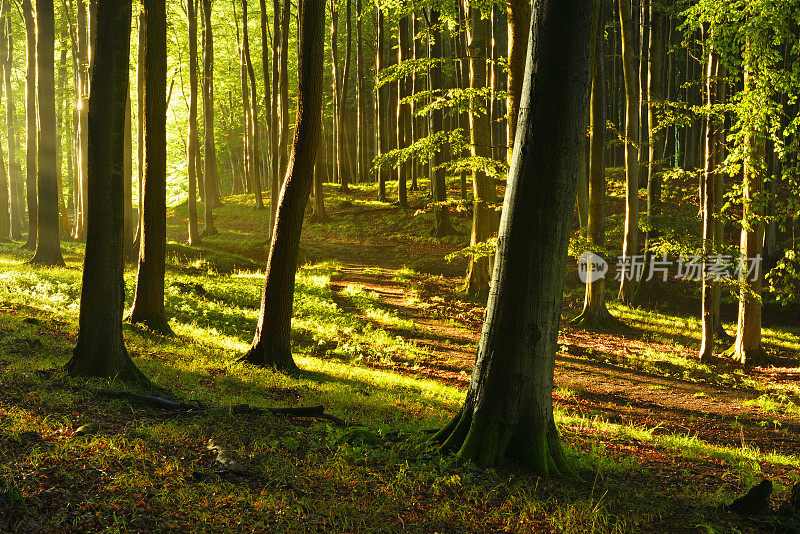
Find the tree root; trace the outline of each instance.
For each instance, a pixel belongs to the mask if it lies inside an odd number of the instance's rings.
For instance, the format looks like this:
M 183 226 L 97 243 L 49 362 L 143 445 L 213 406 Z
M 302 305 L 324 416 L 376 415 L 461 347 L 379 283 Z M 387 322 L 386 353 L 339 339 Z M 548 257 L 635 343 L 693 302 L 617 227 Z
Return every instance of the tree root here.
M 338 426 L 345 427 L 349 426 L 348 422 L 331 414 L 325 412 L 324 406 L 273 408 L 264 408 L 251 406 L 247 404 L 219 407 L 200 404 L 190 404 L 172 401 L 165 398 L 128 392 L 122 392 L 100 389 L 96 393 L 104 397 L 125 399 L 130 403 L 168 411 L 167 416 L 197 415 L 205 413 L 222 411 L 233 414 L 253 414 L 260 415 L 269 414 L 300 418 L 316 418 L 330 421 Z
M 617 318 L 612 315 L 604 305 L 600 308 L 595 310 L 589 309 L 585 309 L 576 317 L 569 321 L 570 326 L 577 328 L 588 330 L 617 330 L 627 328 L 627 325 Z

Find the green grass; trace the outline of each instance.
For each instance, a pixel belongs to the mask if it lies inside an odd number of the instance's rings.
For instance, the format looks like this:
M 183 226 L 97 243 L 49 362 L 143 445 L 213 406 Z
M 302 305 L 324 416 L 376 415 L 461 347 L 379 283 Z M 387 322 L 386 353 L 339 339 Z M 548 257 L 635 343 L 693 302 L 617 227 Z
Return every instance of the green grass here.
M 59 369 L 67 360 L 76 340 L 81 281 L 82 245 L 64 243 L 66 268 L 32 269 L 15 243 L 0 244 L 0 459 L 0 522 L 8 518 L 22 531 L 70 531 L 151 532 L 159 531 L 422 532 L 670 532 L 673 526 L 707 524 L 720 531 L 757 530 L 712 509 L 765 474 L 797 471 L 798 457 L 759 449 L 744 442 L 740 447 L 711 444 L 691 434 L 672 433 L 624 420 L 618 423 L 574 407 L 557 405 L 555 415 L 568 454 L 576 463 L 582 480 L 543 480 L 514 465 L 483 471 L 437 453 L 426 431 L 442 426 L 463 403 L 464 389 L 421 372 L 431 353 L 394 332 L 417 328 L 382 304 L 376 294 L 357 284 L 347 285 L 338 297 L 330 287 L 343 265 L 330 257 L 368 235 L 358 210 L 383 210 L 369 215 L 388 233 L 371 237 L 364 247 L 376 251 L 387 243 L 397 257 L 404 245 L 420 252 L 390 276 L 413 294 L 426 282 L 425 266 L 441 262 L 444 250 L 461 247 L 466 235 L 441 243 L 427 237 L 428 218 L 369 200 L 375 189 L 362 184 L 350 198 L 338 195 L 330 184 L 329 208 L 340 219 L 328 225 L 309 225 L 302 241 L 309 260 L 298 272 L 292 326 L 293 349 L 302 373 L 294 378 L 236 362 L 252 340 L 263 282 L 266 212 L 254 212 L 248 197 L 232 197 L 216 212 L 222 235 L 195 249 L 182 245 L 181 206 L 172 211 L 165 304 L 176 338 L 165 338 L 126 323 L 125 342 L 137 365 L 158 385 L 181 399 L 223 406 L 242 404 L 263 407 L 324 404 L 329 412 L 368 429 L 380 438 L 379 444 L 342 442 L 343 430 L 324 422 L 217 412 L 178 419 L 97 395 L 96 389 L 122 387 L 106 381 L 68 378 L 58 371 L 42 375 L 37 369 Z M 784 395 L 734 371 L 715 379 L 715 370 L 678 355 L 653 351 L 642 358 L 617 359 L 620 364 L 659 376 L 674 376 L 728 387 L 759 388 L 762 409 L 795 410 L 794 390 L 784 387 Z M 615 306 L 614 310 L 652 339 L 673 342 L 676 335 L 696 339 L 696 320 Z M 204 448 L 211 437 L 233 453 L 254 476 L 247 478 L 214 474 L 213 455 Z M 652 456 L 668 465 L 724 472 L 725 485 L 676 485 L 678 474 L 662 470 Z M 768 341 L 788 350 L 799 345 L 792 331 L 767 330 Z M 556 398 L 575 402 L 585 393 L 577 387 L 557 389 Z M 101 423 L 97 434 L 75 438 L 73 430 L 88 422 Z M 129 305 L 135 285 L 135 270 L 130 266 L 124 271 Z M 376 264 L 364 274 L 384 274 L 384 265 Z M 344 312 L 343 303 L 356 307 L 360 313 Z M 607 354 L 587 354 L 581 357 L 609 359 Z

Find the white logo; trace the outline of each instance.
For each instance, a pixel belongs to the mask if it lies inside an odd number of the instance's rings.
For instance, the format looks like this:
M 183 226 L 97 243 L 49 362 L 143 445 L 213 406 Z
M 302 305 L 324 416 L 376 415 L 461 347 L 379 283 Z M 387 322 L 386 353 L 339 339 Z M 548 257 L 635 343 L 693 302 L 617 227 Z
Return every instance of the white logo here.
M 600 256 L 589 251 L 584 251 L 578 259 L 578 272 L 580 279 L 583 283 L 594 282 L 604 277 L 608 271 L 609 267 L 606 261 Z

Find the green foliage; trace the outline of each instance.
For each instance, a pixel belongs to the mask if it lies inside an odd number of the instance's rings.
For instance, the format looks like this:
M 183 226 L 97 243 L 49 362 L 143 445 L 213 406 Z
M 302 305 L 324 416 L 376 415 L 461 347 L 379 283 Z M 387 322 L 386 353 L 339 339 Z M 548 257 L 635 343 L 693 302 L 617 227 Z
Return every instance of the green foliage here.
M 800 301 L 800 255 L 797 250 L 786 250 L 783 258 L 777 261 L 777 265 L 766 274 L 767 288 L 774 298 L 784 306 L 795 305 Z

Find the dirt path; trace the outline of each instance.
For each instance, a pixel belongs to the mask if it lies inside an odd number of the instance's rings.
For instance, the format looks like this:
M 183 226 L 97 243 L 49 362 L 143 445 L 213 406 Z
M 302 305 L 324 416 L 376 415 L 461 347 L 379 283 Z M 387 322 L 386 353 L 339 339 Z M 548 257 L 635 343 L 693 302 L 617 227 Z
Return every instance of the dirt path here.
M 602 419 L 609 422 L 649 428 L 658 432 L 697 437 L 709 443 L 734 447 L 755 446 L 766 452 L 774 451 L 785 454 L 800 454 L 800 418 L 766 411 L 747 403 L 759 395 L 755 391 L 714 386 L 652 373 L 604 361 L 603 355 L 639 358 L 648 350 L 681 352 L 673 346 L 563 328 L 559 340 L 563 350 L 557 355 L 555 404 L 571 412 Z M 372 321 L 345 293 L 346 286 L 358 286 L 377 295 L 380 307 L 413 324 L 412 328 L 383 328 L 425 349 L 430 356 L 422 361 L 407 362 L 400 358 L 391 364 L 372 364 L 406 374 L 418 375 L 465 387 L 468 383 L 479 336 L 482 312 L 473 305 L 452 299 L 449 290 L 457 281 L 444 279 L 416 285 L 418 290 L 411 289 L 408 281 L 399 280 L 393 270 L 348 263 L 331 282 L 334 299 L 342 309 L 360 316 L 363 320 Z

